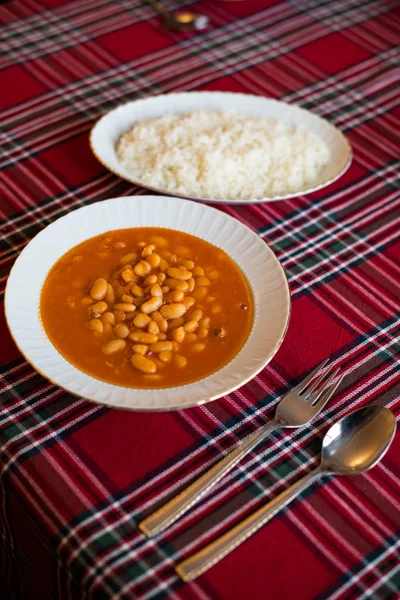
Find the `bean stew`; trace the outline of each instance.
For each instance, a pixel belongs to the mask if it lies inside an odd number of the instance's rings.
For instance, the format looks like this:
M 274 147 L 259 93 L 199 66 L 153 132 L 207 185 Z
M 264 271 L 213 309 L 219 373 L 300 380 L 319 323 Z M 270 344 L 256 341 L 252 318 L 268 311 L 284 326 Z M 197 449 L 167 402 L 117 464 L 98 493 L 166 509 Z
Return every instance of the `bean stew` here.
M 68 361 L 87 374 L 107 382 L 134 388 L 163 388 L 186 384 L 203 378 L 219 369 L 234 357 L 247 339 L 253 322 L 253 306 L 251 290 L 239 267 L 225 252 L 201 239 L 183 232 L 159 228 L 133 228 L 112 231 L 87 240 L 70 250 L 55 263 L 44 282 L 41 295 L 40 314 L 45 331 L 55 347 Z

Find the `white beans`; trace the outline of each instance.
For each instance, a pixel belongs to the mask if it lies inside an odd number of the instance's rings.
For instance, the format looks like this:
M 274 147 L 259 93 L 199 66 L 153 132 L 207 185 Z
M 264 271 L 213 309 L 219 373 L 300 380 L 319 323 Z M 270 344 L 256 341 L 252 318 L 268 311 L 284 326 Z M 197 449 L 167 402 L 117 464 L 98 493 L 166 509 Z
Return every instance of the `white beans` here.
M 164 237 L 157 235 L 152 235 L 150 239 L 152 243 L 159 247 L 164 248 L 168 246 L 170 244 L 169 243 Z
M 160 266 L 161 261 L 161 257 L 156 253 L 153 253 L 146 258 L 147 262 L 152 266 L 150 267 L 156 268 Z
M 98 301 L 103 300 L 106 295 L 107 291 L 107 282 L 106 280 L 102 278 L 97 278 L 93 283 L 89 292 L 92 299 Z
M 151 344 L 157 342 L 157 336 L 158 335 L 145 332 L 133 332 L 129 334 L 129 339 L 135 342 L 138 342 L 146 344 Z
M 162 297 L 163 295 L 160 285 L 157 283 L 155 283 L 151 286 L 150 291 L 151 296 L 156 297 Z
M 187 317 L 188 320 L 193 320 L 199 321 L 202 319 L 203 315 L 203 311 L 200 309 L 195 309 L 188 314 Z
M 160 332 L 159 328 L 156 322 L 152 320 L 149 324 L 148 327 L 148 332 L 151 333 L 155 334 L 159 334 Z
M 184 299 L 184 294 L 183 290 L 179 289 L 175 289 L 177 290 L 172 291 L 167 294 L 165 298 L 167 302 L 173 303 L 176 302 L 180 302 Z
M 121 274 L 121 278 L 123 279 L 124 283 L 131 283 L 135 281 L 136 279 L 136 277 L 133 271 L 129 269 L 125 269 Z
M 159 267 L 161 272 L 165 273 L 167 270 L 169 266 L 168 262 L 162 257 L 160 257 Z
M 146 287 L 156 283 L 157 281 L 157 275 L 153 274 L 146 277 L 143 282 L 143 285 Z
M 195 298 L 193 297 L 187 296 L 182 300 L 182 304 L 185 306 L 186 310 L 189 310 L 195 303 Z
M 159 353 L 159 359 L 162 361 L 166 363 L 170 363 L 171 362 L 173 357 L 172 350 L 166 350 L 168 351 L 163 351 Z
M 168 351 L 171 351 L 173 348 L 172 343 L 168 341 L 162 341 L 160 342 L 156 342 L 150 345 L 149 348 L 152 352 L 157 353 Z
M 162 305 L 162 298 L 158 297 L 154 296 L 156 297 L 153 297 L 148 301 L 143 304 L 142 303 L 141 309 L 143 313 L 148 314 L 158 310 Z
M 115 310 L 114 313 L 115 319 L 115 323 L 119 323 L 125 320 L 126 316 L 125 312 L 121 310 Z
M 108 342 L 102 346 L 102 352 L 106 355 L 114 354 L 116 352 L 120 351 L 124 349 L 126 345 L 125 341 L 121 339 L 115 339 Z
M 185 336 L 185 331 L 184 327 L 181 326 L 173 330 L 171 336 L 173 340 L 179 343 L 180 343 L 184 340 Z
M 157 276 L 157 279 L 159 283 L 163 283 L 165 281 L 166 277 L 165 273 L 161 272 L 159 272 Z
M 108 323 L 113 325 L 115 322 L 115 317 L 114 313 L 107 311 L 108 312 L 104 312 L 101 316 L 101 320 L 104 324 L 107 323 Z
M 135 284 L 130 288 L 130 292 L 136 297 L 142 297 L 144 294 L 144 292 L 142 288 L 136 284 Z
M 192 277 L 192 273 L 190 271 L 182 269 L 182 268 L 171 267 L 167 269 L 167 274 L 173 279 L 181 281 L 182 280 L 186 281 Z
M 172 331 L 172 330 L 177 328 L 183 326 L 184 322 L 185 322 L 183 317 L 178 317 L 178 318 L 170 320 L 168 323 L 168 331 Z
M 208 277 L 202 276 L 200 277 L 198 277 L 196 281 L 196 287 L 205 286 L 209 286 L 211 283 L 210 279 Z
M 138 354 L 145 355 L 148 349 L 148 346 L 143 344 L 136 344 L 132 346 L 132 350 L 133 352 Z
M 142 372 L 149 374 L 156 372 L 156 364 L 151 360 L 140 354 L 134 353 L 131 359 L 132 366 Z
M 187 281 L 183 281 L 170 278 L 167 278 L 164 283 L 167 286 L 172 290 L 180 289 L 184 291 L 185 293 L 188 289 L 188 285 Z
M 180 368 L 184 368 L 187 364 L 187 358 L 181 355 L 177 354 L 176 354 L 174 358 L 175 358 L 175 362 L 176 366 Z
M 148 274 L 152 268 L 150 264 L 144 260 L 142 260 L 134 267 L 134 271 L 136 275 L 142 277 Z
M 169 319 L 173 319 L 177 318 L 181 316 L 186 312 L 186 308 L 184 304 L 177 303 L 173 303 L 168 305 L 164 305 L 160 310 L 160 315 L 167 320 Z
M 137 328 L 141 329 L 147 326 L 148 326 L 151 321 L 151 317 L 145 314 L 141 313 L 140 313 L 134 316 L 133 323 Z
M 200 327 L 198 331 L 198 336 L 200 339 L 204 339 L 208 337 L 209 329 L 205 327 Z
M 195 300 L 202 300 L 206 297 L 208 290 L 209 289 L 205 286 L 200 286 L 195 289 L 193 293 L 193 298 L 194 296 Z
M 191 342 L 189 343 L 196 342 L 198 338 L 198 337 L 195 333 L 191 332 L 187 333 L 186 333 L 185 337 L 186 341 Z
M 154 249 L 155 251 L 155 245 L 148 245 L 143 248 L 141 256 L 143 257 L 141 258 L 145 258 L 151 255 L 153 251 Z
M 111 283 L 108 283 L 107 286 L 107 291 L 105 299 L 108 304 L 114 304 L 115 300 L 115 294 L 113 286 L 112 287 Z
M 185 332 L 191 333 L 195 331 L 198 327 L 198 321 L 194 319 L 192 320 L 191 320 L 186 323 L 185 322 L 184 328 Z
M 215 269 L 214 269 L 208 272 L 208 278 L 213 281 L 219 279 L 220 275 L 219 271 Z
M 160 332 L 166 333 L 164 332 L 166 332 L 168 328 L 168 324 L 167 322 L 161 315 L 158 311 L 156 311 L 152 313 L 152 319 L 155 321 L 159 328 Z
M 119 338 L 123 339 L 127 337 L 129 337 L 128 336 L 130 332 L 128 327 L 124 324 L 117 324 L 114 330 L 115 335 Z
M 205 327 L 209 328 L 211 321 L 210 317 L 204 317 L 200 320 L 199 325 Z
M 136 260 L 137 256 L 138 255 L 134 252 L 135 253 L 130 253 L 126 255 L 121 258 L 120 263 L 122 265 L 124 265 L 132 263 Z
M 194 269 L 195 263 L 191 260 L 181 259 L 180 262 L 187 270 L 192 271 L 193 267 Z
M 189 247 L 181 245 L 180 244 L 177 248 L 176 246 L 176 252 L 180 255 L 186 257 L 190 257 L 191 253 L 191 251 Z
M 100 301 L 95 304 L 93 304 L 90 308 L 91 313 L 94 318 L 97 318 L 107 310 L 107 305 L 104 301 Z
M 198 353 L 196 352 L 201 352 L 206 349 L 204 348 L 206 347 L 204 343 L 202 343 L 198 342 L 200 343 L 195 343 L 192 347 L 192 351 Z
M 155 382 L 159 382 L 162 378 L 162 375 L 157 373 L 149 374 L 145 373 L 143 376 L 143 379 L 147 381 Z M 160 366 L 161 362 L 160 364 L 157 366 Z M 162 366 L 164 366 L 163 363 Z
M 101 334 L 103 333 L 104 329 L 103 323 L 98 319 L 93 319 L 89 321 L 88 326 L 90 330 L 95 332 Z
M 133 312 L 136 310 L 136 306 L 134 304 L 128 303 L 118 303 L 114 305 L 114 309 L 117 310 L 125 312 Z

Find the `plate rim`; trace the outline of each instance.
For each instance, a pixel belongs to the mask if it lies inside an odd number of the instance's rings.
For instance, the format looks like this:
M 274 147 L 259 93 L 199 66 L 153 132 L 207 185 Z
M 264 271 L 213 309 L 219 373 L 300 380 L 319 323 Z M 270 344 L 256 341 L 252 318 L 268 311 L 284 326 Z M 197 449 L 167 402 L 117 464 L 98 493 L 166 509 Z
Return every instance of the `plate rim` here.
M 160 198 L 156 196 L 148 196 L 135 195 L 111 198 L 80 207 L 60 217 L 48 225 L 34 236 L 19 254 L 9 273 L 6 284 L 4 302 L 6 324 L 12 338 L 19 351 L 24 358 L 41 376 L 54 385 L 77 398 L 102 406 L 137 412 L 168 412 L 174 410 L 180 410 L 204 405 L 229 394 L 243 386 L 259 374 L 272 360 L 281 346 L 286 336 L 291 319 L 292 309 L 291 287 L 286 272 L 272 248 L 266 243 L 267 247 L 280 271 L 283 276 L 285 296 L 287 302 L 285 316 L 285 326 L 282 330 L 273 350 L 267 358 L 261 361 L 260 365 L 247 376 L 243 377 L 238 384 L 229 385 L 206 398 L 182 405 L 182 404 L 163 406 L 133 406 L 121 405 L 115 402 L 103 401 L 85 396 L 56 381 L 35 364 L 35 360 L 26 354 L 25 350 L 22 349 L 10 322 L 10 316 L 8 295 L 10 291 L 9 284 L 12 274 L 22 254 L 26 252 L 31 242 L 40 236 L 50 227 L 57 222 L 80 210 L 84 210 L 106 202 L 111 202 L 115 200 L 135 200 L 140 201 L 149 198 Z M 119 386 L 95 377 L 80 369 L 63 356 L 49 340 L 55 352 L 66 362 L 92 380 L 100 384 L 113 385 L 122 389 L 138 391 L 148 391 L 141 388 L 134 388 L 127 386 Z M 236 358 L 243 350 L 252 332 L 253 327 L 240 349 L 229 362 L 224 364 L 216 371 L 191 383 L 180 386 L 172 386 L 168 388 L 160 388 L 160 390 L 171 390 L 175 388 L 182 388 L 199 383 L 216 374 Z M 250 228 L 238 219 L 224 212 L 206 205 L 205 209 L 221 213 L 230 220 L 236 221 L 243 227 L 247 229 L 249 234 L 260 240 L 259 236 Z M 45 336 L 49 339 L 41 321 L 39 310 L 37 318 L 40 323 Z M 179 198 L 167 196 L 165 200 L 175 200 L 185 202 Z M 236 260 L 225 250 L 224 250 L 236 264 Z M 176 231 L 185 231 L 181 228 L 177 227 Z M 154 227 L 161 227 L 159 224 Z M 196 234 L 185 232 L 192 235 Z
M 145 190 L 149 190 L 160 194 L 210 204 L 228 204 L 237 205 L 256 204 L 281 201 L 307 195 L 320 190 L 330 185 L 342 177 L 349 168 L 353 160 L 353 151 L 350 142 L 342 131 L 328 120 L 297 104 L 293 104 L 275 98 L 255 95 L 248 93 L 212 90 L 212 91 L 203 90 L 197 91 L 174 92 L 165 94 L 154 95 L 127 101 L 105 112 L 99 117 L 91 128 L 89 134 L 89 145 L 92 153 L 100 164 L 107 170 L 120 178 Z M 347 158 L 345 164 L 335 175 L 324 182 L 297 192 L 276 195 L 269 197 L 246 199 L 208 198 L 204 197 L 187 195 L 144 184 L 128 176 L 117 169 L 108 165 L 99 154 L 93 140 L 96 130 L 100 126 L 102 121 L 111 114 L 136 103 L 176 96 L 203 95 L 231 95 L 255 98 L 295 108 L 305 113 L 310 114 L 316 119 L 325 123 L 339 134 L 347 149 Z

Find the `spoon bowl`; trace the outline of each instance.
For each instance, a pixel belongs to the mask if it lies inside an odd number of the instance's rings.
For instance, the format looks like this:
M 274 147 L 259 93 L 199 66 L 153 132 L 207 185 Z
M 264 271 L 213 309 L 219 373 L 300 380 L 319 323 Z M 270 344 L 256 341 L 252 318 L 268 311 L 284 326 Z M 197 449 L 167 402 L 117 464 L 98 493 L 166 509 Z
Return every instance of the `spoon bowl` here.
M 204 29 L 209 25 L 209 20 L 207 16 L 196 13 L 189 11 L 183 11 L 175 13 L 169 13 L 168 16 L 164 15 L 164 23 L 168 28 L 179 31 L 199 31 Z
M 396 422 L 393 413 L 383 406 L 374 405 L 361 408 L 347 415 L 332 426 L 325 435 L 323 441 L 321 466 L 323 471 L 343 475 L 359 474 L 372 468 L 385 454 L 391 443 L 396 431 Z
M 205 15 L 186 10 L 174 13 L 168 10 L 162 3 L 157 0 L 150 0 L 150 3 L 161 16 L 165 27 L 175 31 L 199 31 L 205 29 L 209 24 L 209 18 Z

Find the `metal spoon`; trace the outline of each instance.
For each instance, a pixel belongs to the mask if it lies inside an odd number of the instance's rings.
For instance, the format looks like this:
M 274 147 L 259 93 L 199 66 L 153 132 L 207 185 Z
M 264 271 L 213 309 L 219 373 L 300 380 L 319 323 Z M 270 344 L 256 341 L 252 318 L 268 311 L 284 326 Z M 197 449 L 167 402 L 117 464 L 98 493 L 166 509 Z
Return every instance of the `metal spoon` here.
M 393 439 L 396 429 L 396 423 L 393 413 L 382 406 L 368 406 L 355 411 L 344 417 L 332 426 L 325 435 L 322 445 L 322 455 L 320 465 L 271 501 L 211 543 L 181 563 L 176 566 L 176 572 L 185 581 L 190 581 L 203 573 L 225 556 L 259 529 L 309 485 L 313 481 L 323 475 L 353 475 L 362 473 L 370 469 L 378 463 L 387 451 Z
M 162 3 L 155 0 L 149 0 L 150 3 L 154 8 L 162 17 L 164 25 L 170 29 L 180 31 L 185 31 L 204 30 L 209 24 L 209 19 L 207 16 L 197 13 L 189 11 L 182 11 L 175 13 L 171 13 Z

